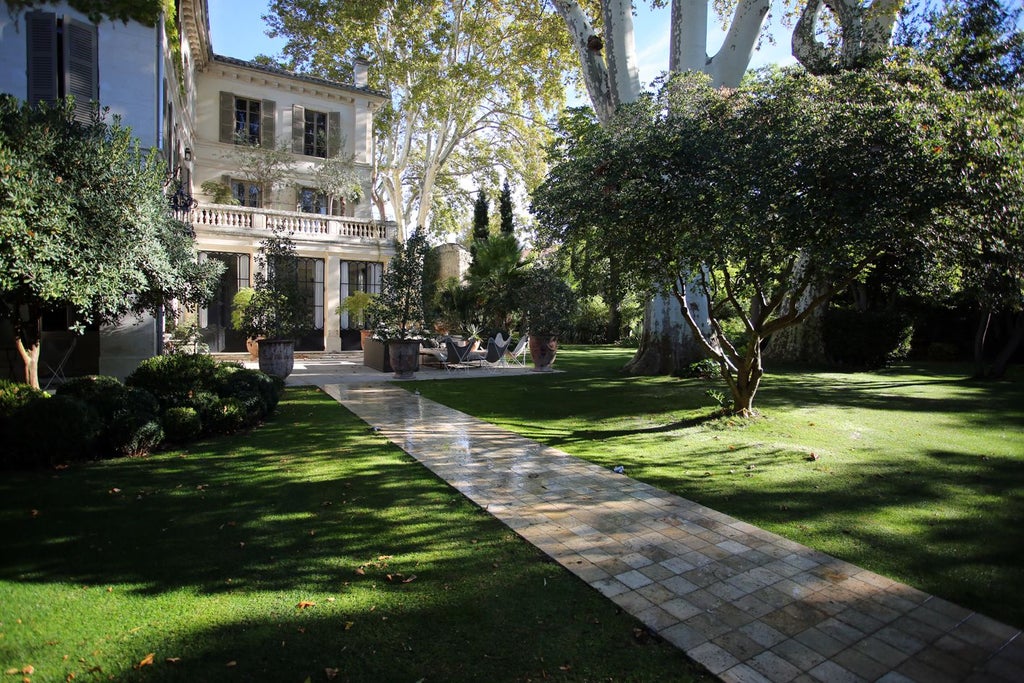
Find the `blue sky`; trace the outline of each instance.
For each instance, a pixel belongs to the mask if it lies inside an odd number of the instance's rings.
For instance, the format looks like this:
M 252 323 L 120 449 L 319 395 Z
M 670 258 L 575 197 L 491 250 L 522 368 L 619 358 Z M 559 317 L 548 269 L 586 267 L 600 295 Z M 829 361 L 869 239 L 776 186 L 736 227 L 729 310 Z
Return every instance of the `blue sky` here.
M 214 51 L 219 54 L 242 59 L 250 59 L 259 54 L 277 55 L 285 41 L 267 38 L 261 16 L 267 12 L 265 0 L 209 0 L 211 37 Z M 666 68 L 668 61 L 669 19 L 669 9 L 650 10 L 644 2 L 638 2 L 639 7 L 635 21 L 636 39 L 641 80 L 646 86 Z M 751 66 L 755 67 L 770 63 L 791 61 L 788 32 L 773 46 L 765 45 L 761 51 L 755 53 Z M 710 43 L 715 50 L 721 39 L 712 37 Z M 715 31 L 718 36 L 722 35 L 716 26 Z

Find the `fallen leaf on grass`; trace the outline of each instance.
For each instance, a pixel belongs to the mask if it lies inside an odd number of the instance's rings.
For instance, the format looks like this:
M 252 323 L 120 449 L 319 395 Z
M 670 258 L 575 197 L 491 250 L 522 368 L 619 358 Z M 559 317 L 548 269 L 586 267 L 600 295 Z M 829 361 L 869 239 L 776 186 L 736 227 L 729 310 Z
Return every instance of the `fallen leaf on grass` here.
M 348 631 L 349 630 L 354 626 L 354 622 L 349 621 L 344 623 L 344 630 Z
M 304 609 L 312 607 L 316 605 L 316 603 L 311 601 L 300 601 L 297 605 L 297 609 Z
M 155 653 L 150 653 L 140 661 L 135 667 L 137 669 L 147 666 L 152 666 L 154 663 L 154 659 Z
M 30 515 L 33 519 L 34 518 L 38 517 L 40 513 L 38 509 L 33 509 L 30 511 Z
M 226 667 L 233 667 L 237 666 L 237 662 L 234 660 L 227 662 Z
M 179 657 L 167 657 L 166 659 L 165 657 L 165 662 L 171 664 L 177 664 L 181 662 L 181 658 Z
M 338 676 L 339 670 L 338 668 L 332 668 L 328 667 L 324 669 L 327 680 L 333 680 Z
M 365 575 L 365 570 L 361 567 L 357 568 L 356 567 L 355 573 L 358 575 Z

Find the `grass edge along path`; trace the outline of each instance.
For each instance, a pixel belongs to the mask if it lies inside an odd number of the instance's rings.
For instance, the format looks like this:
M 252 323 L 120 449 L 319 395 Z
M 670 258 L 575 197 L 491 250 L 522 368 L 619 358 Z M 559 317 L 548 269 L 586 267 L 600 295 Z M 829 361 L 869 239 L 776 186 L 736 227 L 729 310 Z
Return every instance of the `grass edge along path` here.
M 617 372 L 633 352 L 615 347 L 572 347 L 560 350 L 555 367 L 563 372 L 520 377 L 490 377 L 409 385 L 424 396 L 608 468 L 623 466 L 627 475 L 785 537 L 1019 627 L 1024 626 L 1024 448 L 1024 383 L 1016 374 L 1008 381 L 992 383 L 965 381 L 961 366 L 931 365 L 893 367 L 876 373 L 776 371 L 765 381 L 756 401 L 764 416 L 754 420 L 708 419 L 716 407 L 705 392 L 719 384 L 667 377 L 626 377 Z
M 275 417 L 260 429 L 140 459 L 111 460 L 46 472 L 6 473 L 0 481 L 0 532 L 6 543 L 0 567 L 0 669 L 33 681 L 100 680 L 134 681 L 519 680 L 712 680 L 672 646 L 648 635 L 641 625 L 405 455 L 317 389 L 290 387 Z

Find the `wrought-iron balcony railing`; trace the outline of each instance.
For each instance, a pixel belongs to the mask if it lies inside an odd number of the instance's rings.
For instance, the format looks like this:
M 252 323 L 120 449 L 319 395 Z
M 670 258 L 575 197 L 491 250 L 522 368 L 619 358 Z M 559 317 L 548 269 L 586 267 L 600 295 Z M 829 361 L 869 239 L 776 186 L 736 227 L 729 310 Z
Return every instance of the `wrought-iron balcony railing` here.
M 393 240 L 397 234 L 396 224 L 391 221 L 385 222 L 345 217 L 235 206 L 199 203 L 196 207 L 178 214 L 179 219 L 190 224 L 197 230 L 216 230 L 220 228 L 233 231 L 249 231 L 261 238 L 276 230 L 282 230 L 302 239 L 336 241 L 349 239 L 366 240 Z

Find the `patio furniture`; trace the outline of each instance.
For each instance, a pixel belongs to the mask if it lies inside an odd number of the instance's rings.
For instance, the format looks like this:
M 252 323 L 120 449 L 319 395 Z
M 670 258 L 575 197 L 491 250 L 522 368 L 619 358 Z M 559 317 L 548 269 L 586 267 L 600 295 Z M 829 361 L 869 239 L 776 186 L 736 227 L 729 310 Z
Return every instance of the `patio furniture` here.
M 486 355 L 482 352 L 472 350 L 472 344 L 468 343 L 459 344 L 450 340 L 446 340 L 445 344 L 446 354 L 445 368 L 448 370 L 468 368 L 471 364 L 475 363 L 479 366 Z
M 512 351 L 510 351 L 506 354 L 506 358 L 509 365 L 514 365 L 520 367 L 525 367 L 528 350 L 528 335 L 523 334 Z
M 492 369 L 507 366 L 506 355 L 511 339 L 503 340 L 500 332 L 496 337 L 488 339 L 486 351 L 483 360 L 485 367 Z

